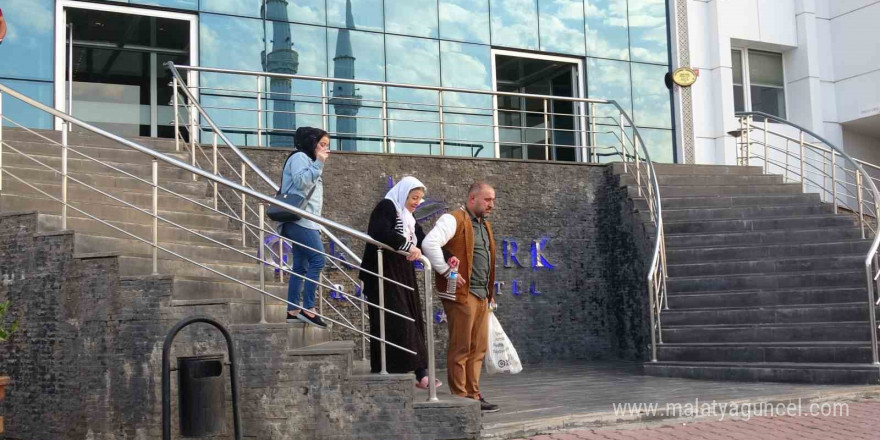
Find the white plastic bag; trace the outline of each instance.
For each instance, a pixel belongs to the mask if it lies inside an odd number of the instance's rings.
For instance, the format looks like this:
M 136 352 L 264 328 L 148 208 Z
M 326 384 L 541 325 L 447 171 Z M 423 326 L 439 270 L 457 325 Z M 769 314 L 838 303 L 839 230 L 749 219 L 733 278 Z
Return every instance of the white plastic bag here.
M 517 374 L 522 371 L 522 366 L 516 350 L 503 330 L 498 320 L 493 312 L 489 312 L 488 347 L 484 362 L 488 374 L 503 373 Z

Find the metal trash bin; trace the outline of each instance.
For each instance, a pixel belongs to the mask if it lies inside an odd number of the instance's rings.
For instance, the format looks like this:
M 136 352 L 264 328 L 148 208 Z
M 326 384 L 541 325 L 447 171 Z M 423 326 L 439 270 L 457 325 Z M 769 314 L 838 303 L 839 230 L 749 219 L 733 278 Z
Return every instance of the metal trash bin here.
M 178 357 L 178 383 L 180 418 L 180 434 L 184 437 L 201 437 L 217 434 L 221 431 L 226 417 L 225 406 L 225 387 L 223 379 L 223 355 Z

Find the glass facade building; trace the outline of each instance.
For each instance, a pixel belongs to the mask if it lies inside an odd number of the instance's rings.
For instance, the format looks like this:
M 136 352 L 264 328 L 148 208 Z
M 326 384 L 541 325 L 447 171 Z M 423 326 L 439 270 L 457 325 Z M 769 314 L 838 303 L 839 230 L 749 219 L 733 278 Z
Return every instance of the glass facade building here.
M 131 93 L 132 121 L 113 121 L 127 134 L 168 136 L 167 75 L 156 68 L 166 61 L 210 67 L 470 89 L 563 93 L 578 97 L 615 99 L 633 117 L 656 161 L 674 161 L 671 96 L 664 83 L 669 61 L 666 0 L 127 0 L 109 1 L 5 0 L 1 6 L 9 25 L 9 35 L 0 47 L 0 81 L 59 109 L 56 82 L 59 77 L 57 44 L 65 44 L 66 24 L 75 19 L 55 17 L 64 7 L 89 10 L 90 5 L 116 5 L 152 12 L 171 12 L 193 16 L 191 36 L 184 29 L 163 41 L 163 34 L 174 31 L 174 24 L 160 18 L 119 26 L 123 47 L 151 55 L 132 55 L 125 65 L 155 75 L 151 94 L 113 63 L 126 58 L 101 45 L 100 32 L 85 32 L 95 26 L 107 29 L 114 16 L 86 17 L 74 24 L 74 114 L 114 107 L 98 99 L 78 105 L 76 96 L 96 96 L 84 83 L 116 82 L 122 85 L 114 94 Z M 333 143 L 336 149 L 380 152 L 382 129 L 379 104 L 382 90 L 377 86 L 331 84 L 329 131 L 352 134 Z M 493 156 L 492 144 L 495 134 L 491 128 L 493 101 L 488 95 L 444 92 L 443 103 L 450 108 L 445 120 L 462 123 L 446 126 L 447 155 Z M 439 136 L 436 92 L 388 88 L 387 101 L 407 103 L 389 107 L 389 114 L 408 120 L 391 123 L 389 134 L 397 139 L 395 153 L 438 154 L 432 147 L 414 139 Z M 269 99 L 266 105 L 277 112 L 262 121 L 267 129 L 321 124 L 321 87 L 310 81 L 272 80 L 265 84 L 266 93 L 285 93 L 293 99 Z M 234 131 L 242 115 L 230 109 L 254 109 L 255 99 L 233 92 L 253 88 L 252 77 L 202 73 L 198 85 L 227 92 L 201 91 L 202 105 L 225 108 L 210 110 L 217 123 L 229 128 L 233 142 L 256 145 L 255 136 Z M 51 118 L 30 112 L 10 99 L 3 103 L 6 114 L 31 127 L 51 128 Z M 267 136 L 262 145 L 288 146 L 289 136 Z M 520 152 L 511 150 L 501 154 L 517 158 Z M 526 81 L 531 68 L 537 76 Z M 181 39 L 197 43 L 184 45 Z

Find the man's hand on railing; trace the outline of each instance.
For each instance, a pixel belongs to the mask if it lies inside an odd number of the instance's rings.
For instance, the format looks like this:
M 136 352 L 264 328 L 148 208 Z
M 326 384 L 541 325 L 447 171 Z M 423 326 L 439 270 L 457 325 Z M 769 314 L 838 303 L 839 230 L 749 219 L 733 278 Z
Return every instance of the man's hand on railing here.
M 406 258 L 409 261 L 414 261 L 418 260 L 422 257 L 422 253 L 420 249 L 418 247 L 414 247 L 410 249 L 409 253 Z

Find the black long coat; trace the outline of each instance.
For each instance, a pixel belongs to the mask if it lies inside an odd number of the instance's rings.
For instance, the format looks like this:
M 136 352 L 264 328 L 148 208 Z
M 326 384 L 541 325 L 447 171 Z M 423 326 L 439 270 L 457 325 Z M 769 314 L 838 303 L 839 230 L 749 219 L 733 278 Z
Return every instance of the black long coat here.
M 391 346 L 386 346 L 386 364 L 388 373 L 406 373 L 422 368 L 427 368 L 427 352 L 425 342 L 425 326 L 413 262 L 408 262 L 403 255 L 385 251 L 383 255 L 383 272 L 384 276 L 416 289 L 411 291 L 389 282 L 384 282 L 385 308 L 415 319 L 415 322 L 410 322 L 392 314 L 385 312 L 386 341 L 405 347 L 416 352 L 418 355 L 412 355 Z M 397 212 L 392 201 L 385 199 L 378 203 L 371 214 L 367 233 L 376 240 L 396 249 L 400 249 L 406 241 L 403 235 L 394 228 L 398 223 Z M 379 304 L 378 278 L 362 271 L 359 277 L 364 283 L 364 293 L 368 301 L 374 304 Z M 367 244 L 361 265 L 365 269 L 378 274 L 377 246 Z M 381 371 L 380 342 L 370 338 L 371 371 L 377 373 Z M 374 307 L 369 307 L 370 333 L 378 338 L 380 334 L 379 310 Z M 416 228 L 417 241 L 420 246 L 425 234 L 417 223 Z

